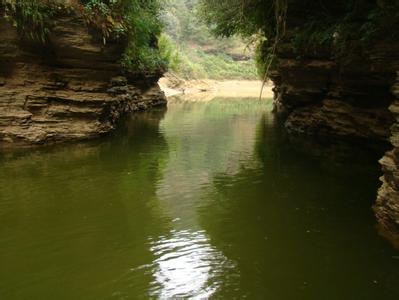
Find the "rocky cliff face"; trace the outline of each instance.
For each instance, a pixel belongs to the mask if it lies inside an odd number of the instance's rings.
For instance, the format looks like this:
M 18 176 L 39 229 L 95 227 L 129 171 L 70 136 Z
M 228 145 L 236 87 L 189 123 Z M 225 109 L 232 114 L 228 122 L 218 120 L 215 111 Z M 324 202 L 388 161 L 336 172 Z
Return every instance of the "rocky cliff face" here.
M 353 59 L 345 61 L 340 61 L 331 57 L 328 52 L 318 56 L 308 56 L 299 60 L 292 51 L 289 44 L 284 44 L 279 47 L 278 54 L 278 72 L 273 76 L 276 84 L 275 93 L 275 107 L 276 111 L 286 116 L 285 126 L 291 133 L 300 134 L 308 134 L 320 136 L 337 136 L 341 138 L 357 138 L 378 141 L 388 141 L 390 133 L 389 129 L 393 122 L 393 117 L 388 108 L 393 99 L 390 89 L 395 80 L 395 71 L 392 67 L 390 60 L 399 50 L 399 44 L 395 48 L 390 44 L 383 45 L 362 56 L 355 54 Z
M 342 56 L 332 55 L 331 49 L 320 49 L 316 51 L 304 53 L 300 58 L 290 38 L 290 30 L 298 25 L 294 19 L 293 24 L 287 23 L 287 37 L 279 45 L 277 49 L 277 67 L 272 77 L 275 84 L 275 111 L 282 116 L 286 129 L 294 135 L 310 135 L 323 137 L 356 140 L 361 140 L 372 143 L 379 142 L 391 142 L 394 149 L 386 154 L 380 162 L 384 173 L 381 179 L 383 184 L 378 193 L 378 198 L 375 209 L 379 224 L 380 232 L 391 240 L 399 247 L 399 80 L 396 75 L 399 70 L 399 42 L 394 40 L 387 40 L 375 42 L 367 49 L 361 49 L 356 41 L 350 41 L 351 45 L 347 45 L 350 52 Z
M 381 178 L 382 183 L 382 187 L 379 189 L 377 202 L 374 208 L 376 214 L 379 222 L 379 232 L 393 242 L 395 246 L 399 248 L 399 71 L 397 74 L 397 80 L 392 88 L 392 92 L 395 98 L 390 107 L 390 110 L 395 118 L 395 122 L 391 129 L 391 136 L 390 140 L 393 146 L 393 150 L 385 154 L 385 156 L 380 161 L 384 174 Z
M 118 42 L 110 42 L 105 45 L 88 30 L 83 20 L 75 15 L 69 15 L 57 19 L 50 37 L 50 46 L 44 47 L 23 43 L 16 31 L 6 20 L 0 18 L 0 147 L 18 144 L 38 144 L 86 139 L 99 136 L 113 130 L 117 120 L 124 114 L 154 106 L 166 104 L 165 96 L 158 86 L 157 81 L 160 75 L 128 74 L 122 72 L 118 62 L 124 47 Z

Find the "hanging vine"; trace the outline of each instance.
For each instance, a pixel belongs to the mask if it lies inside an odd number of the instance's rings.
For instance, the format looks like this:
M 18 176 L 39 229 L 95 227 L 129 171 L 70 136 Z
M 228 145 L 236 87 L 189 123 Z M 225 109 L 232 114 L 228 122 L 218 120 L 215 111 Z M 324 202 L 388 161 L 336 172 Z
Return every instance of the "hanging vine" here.
M 286 24 L 288 5 L 287 0 L 274 0 L 275 15 L 276 27 L 276 31 L 273 44 L 272 49 L 268 56 L 270 56 L 266 63 L 266 67 L 259 98 L 260 100 L 262 97 L 264 88 L 269 77 L 270 73 L 270 69 L 275 58 L 278 44 L 284 36 L 286 31 Z
M 43 44 L 47 43 L 51 26 L 51 21 L 57 11 L 61 10 L 60 3 L 49 0 L 1 0 L 0 4 L 4 9 L 4 17 L 12 22 L 17 28 L 20 35 L 25 39 L 33 41 L 37 41 Z

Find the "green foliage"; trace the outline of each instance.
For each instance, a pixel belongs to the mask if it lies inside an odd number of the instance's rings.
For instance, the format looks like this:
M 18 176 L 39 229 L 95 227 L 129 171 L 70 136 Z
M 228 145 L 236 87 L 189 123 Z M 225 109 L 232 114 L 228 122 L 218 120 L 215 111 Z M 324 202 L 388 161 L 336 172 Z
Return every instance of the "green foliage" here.
M 123 36 L 127 37 L 127 47 L 122 58 L 122 66 L 131 71 L 148 72 L 162 72 L 166 67 L 167 62 L 162 58 L 157 43 L 157 39 L 161 33 L 162 27 L 159 17 L 161 8 L 160 1 L 156 0 L 86 0 L 84 4 L 90 23 L 93 24 L 102 31 L 104 39 L 119 37 Z
M 170 70 L 178 75 L 187 79 L 207 78 L 214 79 L 257 79 L 256 69 L 254 63 L 251 59 L 253 53 L 253 49 L 245 49 L 247 45 L 242 39 L 237 37 L 221 38 L 215 38 L 210 29 L 203 21 L 199 19 L 199 14 L 198 8 L 199 0 L 170 0 L 165 4 L 165 8 L 161 16 L 167 36 L 169 53 L 168 57 Z
M 25 39 L 33 41 L 37 41 L 44 44 L 47 42 L 50 31 L 52 17 L 62 8 L 54 2 L 38 0 L 1 0 L 0 5 L 6 8 L 5 9 L 6 18 L 10 19 L 16 26 L 21 36 Z
M 256 72 L 255 64 L 252 60 L 240 62 L 239 63 L 235 61 L 229 56 L 225 54 L 210 55 L 199 50 L 196 54 L 199 59 L 198 60 L 205 70 L 209 78 L 214 79 L 257 79 Z
M 180 68 L 181 63 L 182 63 L 180 55 L 180 50 L 170 36 L 164 33 L 159 37 L 158 44 L 159 49 L 161 57 L 166 63 L 167 61 L 168 69 L 175 72 L 178 72 Z
M 124 35 L 128 32 L 128 27 L 125 23 L 125 16 L 128 10 L 124 6 L 122 1 L 85 0 L 81 0 L 82 5 L 84 5 L 84 16 L 89 24 L 94 27 L 100 30 L 103 36 L 104 40 L 111 38 L 119 37 Z
M 297 28 L 293 40 L 295 48 L 299 56 L 309 53 L 315 53 L 323 47 L 332 49 L 333 53 L 338 56 L 349 56 L 353 50 L 353 41 L 356 41 L 357 46 L 367 50 L 376 40 L 387 39 L 393 39 L 399 35 L 399 3 L 394 5 L 394 1 L 380 1 L 380 4 L 374 3 L 368 1 L 352 0 L 347 2 L 341 1 L 334 3 L 335 11 L 326 1 L 322 1 L 318 4 L 326 8 L 323 14 L 317 13 L 320 7 L 316 6 L 310 6 L 312 13 L 312 19 L 305 17 L 303 25 Z
M 181 49 L 178 55 L 178 63 L 169 69 L 185 79 L 204 79 L 204 78 L 220 80 L 227 79 L 244 79 L 253 80 L 258 79 L 255 64 L 252 60 L 242 61 L 235 61 L 228 55 L 224 53 L 209 54 L 200 49 L 193 50 L 191 49 Z
M 163 60 L 160 54 L 158 49 L 146 46 L 140 47 L 132 43 L 126 50 L 123 56 L 122 61 L 122 66 L 130 71 L 135 72 L 140 72 L 161 73 L 165 71 L 167 65 L 167 61 Z
M 261 31 L 267 36 L 270 36 L 274 31 L 276 27 L 275 20 L 275 4 L 280 0 L 222 0 L 218 1 L 208 0 L 200 0 L 199 12 L 201 16 L 208 24 L 212 28 L 214 33 L 219 36 L 230 36 L 238 34 L 246 36 L 250 36 Z
M 52 24 L 58 13 L 63 14 L 73 11 L 85 18 L 89 26 L 98 29 L 102 35 L 104 44 L 109 40 L 122 39 L 127 39 L 127 46 L 122 58 L 122 65 L 131 71 L 148 72 L 161 72 L 165 69 L 166 63 L 160 54 L 157 44 L 157 37 L 161 34 L 162 27 L 159 18 L 161 7 L 159 0 L 72 0 L 67 8 L 65 1 L 57 0 L 1 0 L 0 4 L 6 8 L 6 16 L 15 23 L 21 35 L 33 41 L 38 41 L 44 44 L 47 43 Z
M 268 69 L 268 65 L 274 67 L 275 60 L 274 58 L 272 46 L 269 43 L 265 38 L 258 38 L 258 44 L 255 53 L 255 61 L 259 78 L 265 78 Z
M 283 41 L 291 41 L 299 57 L 320 52 L 321 49 L 327 49 L 338 55 L 349 55 L 352 50 L 353 41 L 357 41 L 360 47 L 366 49 L 377 40 L 386 39 L 397 39 L 399 35 L 399 2 L 395 0 L 380 0 L 376 1 L 358 0 L 339 0 L 335 1 L 325 0 L 294 0 L 290 1 L 284 0 L 200 0 L 200 13 L 209 25 L 213 27 L 213 32 L 220 36 L 230 36 L 236 34 L 247 36 L 255 34 L 263 36 L 257 55 L 257 59 L 260 69 L 260 73 L 264 73 L 265 65 L 272 61 L 270 56 L 275 53 L 278 42 Z M 285 29 L 287 21 L 290 27 L 289 35 L 285 35 Z M 266 39 L 268 46 L 263 46 Z M 290 19 L 290 15 L 296 17 Z
M 310 54 L 315 54 L 323 48 L 327 48 L 331 46 L 334 39 L 334 35 L 337 31 L 337 27 L 335 23 L 324 20 L 323 21 L 315 19 L 304 24 L 301 28 L 297 28 L 294 35 L 291 40 L 293 41 L 294 50 L 299 58 L 305 53 Z
M 162 20 L 165 25 L 165 30 L 172 39 L 180 43 L 193 39 L 196 41 L 200 40 L 205 41 L 209 38 L 207 27 L 200 23 L 196 15 L 197 0 L 166 0 L 164 4 L 164 10 L 162 16 Z
M 202 17 L 212 29 L 213 33 L 218 36 L 228 37 L 236 35 L 240 35 L 244 37 L 250 37 L 258 44 L 255 59 L 258 69 L 258 74 L 264 79 L 267 74 L 274 60 L 277 42 L 281 39 L 285 29 L 285 20 L 287 12 L 287 0 L 221 0 L 216 2 L 211 0 L 200 0 L 200 7 L 199 12 Z

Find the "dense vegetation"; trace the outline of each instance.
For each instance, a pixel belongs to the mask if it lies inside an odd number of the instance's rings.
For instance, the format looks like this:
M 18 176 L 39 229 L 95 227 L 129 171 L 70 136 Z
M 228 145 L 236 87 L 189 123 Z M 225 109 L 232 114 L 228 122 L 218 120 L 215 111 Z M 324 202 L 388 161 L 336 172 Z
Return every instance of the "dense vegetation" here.
M 357 42 L 356 50 L 367 49 L 376 39 L 385 38 L 397 38 L 399 34 L 399 2 L 395 0 L 339 0 L 335 1 L 325 0 L 314 1 L 308 0 L 223 0 L 217 1 L 209 0 L 200 0 L 200 10 L 203 17 L 213 29 L 216 35 L 227 37 L 238 34 L 245 36 L 259 36 L 258 59 L 262 72 L 264 72 L 274 56 L 279 41 L 291 41 L 298 57 L 314 54 L 322 48 L 329 49 L 333 55 L 349 55 L 353 48 L 352 40 Z
M 1 0 L 0 4 L 4 8 L 6 17 L 14 23 L 23 37 L 44 44 L 48 43 L 52 24 L 58 17 L 70 12 L 81 14 L 85 19 L 88 25 L 98 30 L 105 45 L 109 40 L 120 39 L 127 39 L 127 45 L 122 60 L 122 64 L 127 69 L 150 72 L 159 71 L 165 69 L 167 63 L 161 55 L 157 45 L 157 37 L 161 34 L 162 27 L 159 18 L 161 7 L 160 0 L 72 0 L 68 1 L 52 0 Z
M 59 16 L 72 11 L 83 16 L 89 26 L 98 29 L 105 44 L 110 40 L 123 39 L 128 43 L 121 61 L 126 69 L 149 72 L 164 71 L 168 66 L 173 71 L 186 78 L 256 78 L 256 73 L 251 60 L 253 50 L 244 51 L 245 45 L 254 40 L 258 43 L 256 58 L 260 75 L 264 74 L 272 62 L 279 41 L 291 41 L 299 58 L 317 52 L 322 47 L 332 50 L 334 55 L 348 55 L 353 49 L 350 40 L 359 42 L 356 49 L 360 47 L 366 48 L 377 38 L 397 38 L 399 34 L 399 2 L 395 0 L 352 0 L 346 1 L 310 0 L 164 0 L 28 0 L 0 0 L 0 4 L 6 17 L 15 24 L 22 36 L 27 39 L 45 44 L 49 42 L 52 24 Z M 247 39 L 245 44 L 237 35 Z M 211 33 L 220 38 L 216 40 Z
M 168 59 L 171 71 L 184 78 L 238 79 L 257 79 L 256 69 L 252 59 L 253 53 L 253 49 L 248 45 L 249 41 L 244 41 L 240 38 L 236 37 L 222 38 L 215 38 L 208 26 L 199 18 L 198 7 L 198 0 L 170 0 L 164 2 L 164 7 L 162 18 L 165 33 L 161 36 L 160 45 L 162 51 Z
M 76 13 L 81 15 L 90 27 L 97 29 L 104 45 L 116 39 L 125 40 L 127 45 L 120 62 L 126 69 L 142 72 L 164 72 L 168 66 L 174 73 L 187 78 L 245 78 L 249 79 L 256 78 L 256 70 L 251 59 L 251 50 L 244 53 L 246 44 L 237 38 L 216 39 L 205 24 L 199 21 L 197 14 L 197 8 L 198 0 L 73 0 L 66 1 L 58 0 L 0 0 L 0 4 L 3 9 L 4 16 L 14 23 L 23 38 L 27 40 L 45 45 L 50 43 L 51 31 L 54 22 L 59 18 L 68 13 Z

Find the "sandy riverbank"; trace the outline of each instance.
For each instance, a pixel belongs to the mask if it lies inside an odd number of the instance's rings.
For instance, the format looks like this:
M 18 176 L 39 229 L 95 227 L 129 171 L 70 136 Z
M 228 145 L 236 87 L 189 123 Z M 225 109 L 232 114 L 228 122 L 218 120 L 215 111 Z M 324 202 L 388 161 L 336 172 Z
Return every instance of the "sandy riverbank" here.
M 160 79 L 159 83 L 162 89 L 168 97 L 179 95 L 185 95 L 185 98 L 194 97 L 199 100 L 209 100 L 215 97 L 259 97 L 262 85 L 262 81 L 234 80 L 225 80 L 221 81 L 204 79 L 202 80 L 183 80 L 172 75 L 169 75 Z M 273 98 L 272 84 L 266 84 L 263 91 L 262 98 Z

